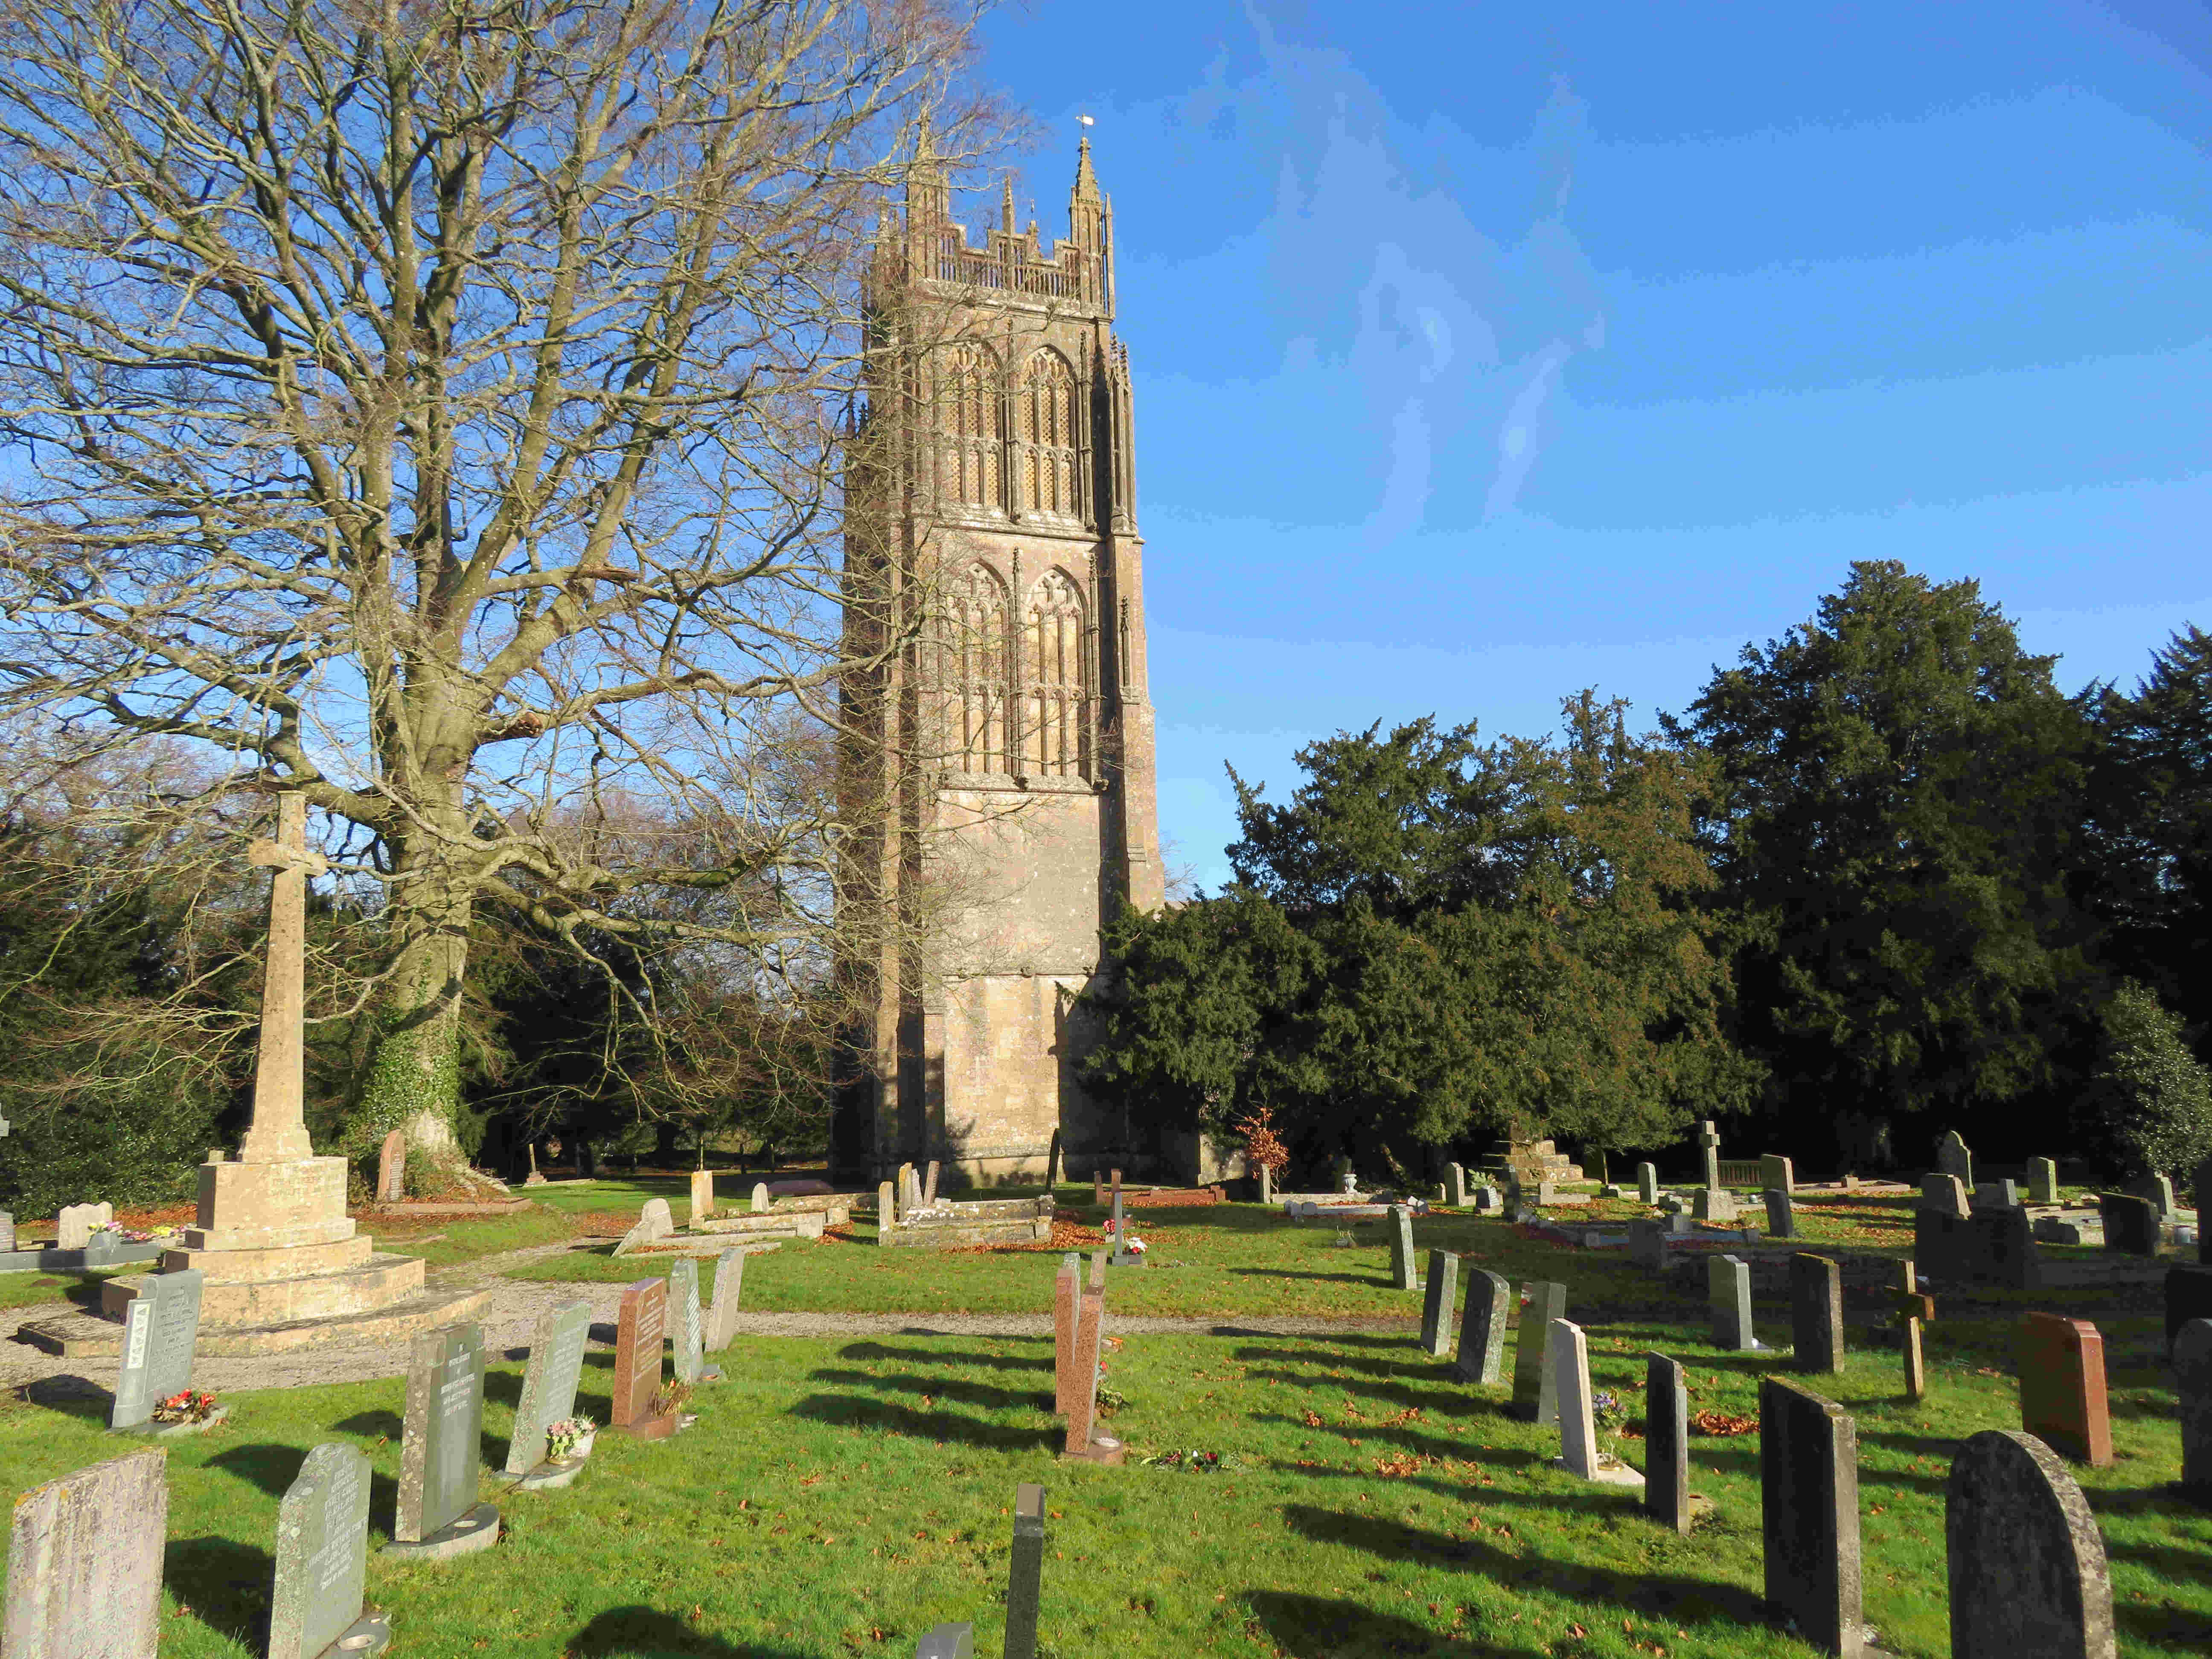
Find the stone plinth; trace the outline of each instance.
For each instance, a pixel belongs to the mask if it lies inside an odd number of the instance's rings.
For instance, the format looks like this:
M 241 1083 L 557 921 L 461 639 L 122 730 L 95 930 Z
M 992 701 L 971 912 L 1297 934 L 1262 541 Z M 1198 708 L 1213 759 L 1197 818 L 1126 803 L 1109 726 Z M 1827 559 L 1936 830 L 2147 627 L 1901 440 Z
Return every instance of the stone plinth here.
M 264 1163 L 212 1160 L 200 1166 L 197 1226 L 185 1231 L 185 1248 L 193 1251 L 236 1251 L 330 1243 L 354 1237 L 356 1225 L 346 1214 L 347 1161 L 342 1158 L 308 1158 Z

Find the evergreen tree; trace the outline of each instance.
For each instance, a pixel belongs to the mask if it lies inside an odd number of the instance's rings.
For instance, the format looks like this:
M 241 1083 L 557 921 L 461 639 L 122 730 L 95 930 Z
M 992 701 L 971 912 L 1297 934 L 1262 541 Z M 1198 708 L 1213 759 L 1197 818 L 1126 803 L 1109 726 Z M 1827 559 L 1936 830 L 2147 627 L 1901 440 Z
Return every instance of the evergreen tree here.
M 2212 1152 L 2212 1073 L 2195 1059 L 2184 1038 L 2181 1023 L 2146 986 L 2124 981 L 2103 1012 L 2101 1054 L 2090 1091 L 2100 1118 L 2124 1163 L 2137 1173 L 2169 1174 L 2191 1172 Z

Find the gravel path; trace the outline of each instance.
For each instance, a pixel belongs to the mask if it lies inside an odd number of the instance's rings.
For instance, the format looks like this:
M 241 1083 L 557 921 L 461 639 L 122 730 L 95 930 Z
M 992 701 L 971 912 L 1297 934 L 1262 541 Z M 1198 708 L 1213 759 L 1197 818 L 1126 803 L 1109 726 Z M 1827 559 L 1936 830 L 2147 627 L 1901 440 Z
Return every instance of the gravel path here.
M 524 1262 L 566 1253 L 579 1245 L 567 1242 L 490 1255 L 429 1276 L 433 1287 L 456 1289 L 489 1285 L 494 1296 L 483 1318 L 489 1354 L 517 1362 L 525 1357 L 538 1316 L 549 1306 L 580 1298 L 592 1304 L 592 1346 L 612 1348 L 622 1285 L 594 1282 L 550 1283 L 507 1279 L 504 1270 Z M 407 1365 L 407 1343 L 388 1340 L 368 1343 L 326 1343 L 305 1351 L 256 1358 L 202 1358 L 194 1367 L 193 1384 L 219 1395 L 235 1390 L 313 1386 L 403 1375 Z M 1050 1314 L 981 1315 L 955 1313 L 739 1313 L 738 1336 L 804 1337 L 893 1335 L 1051 1336 Z M 112 1392 L 118 1364 L 114 1358 L 58 1358 L 12 1339 L 21 1324 L 78 1310 L 74 1304 L 62 1302 L 0 1312 L 0 1388 L 25 1390 L 35 1401 L 106 1396 Z M 1418 1325 L 1411 1317 L 1307 1320 L 1115 1316 L 1110 1322 L 1115 1334 L 1311 1336 L 1371 1334 L 1405 1335 Z

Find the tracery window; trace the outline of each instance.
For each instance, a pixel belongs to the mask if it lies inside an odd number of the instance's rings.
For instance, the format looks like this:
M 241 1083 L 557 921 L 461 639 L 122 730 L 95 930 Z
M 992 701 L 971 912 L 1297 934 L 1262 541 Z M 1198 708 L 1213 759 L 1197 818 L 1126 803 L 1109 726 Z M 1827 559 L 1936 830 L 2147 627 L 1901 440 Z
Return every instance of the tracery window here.
M 938 416 L 940 495 L 946 501 L 994 509 L 1001 504 L 1000 476 L 1002 431 L 1000 379 L 996 362 L 986 347 L 969 343 L 951 350 L 941 360 L 938 380 Z
M 1089 678 L 1085 604 L 1080 589 L 1065 573 L 1054 568 L 1035 585 L 1026 611 L 1024 632 L 1023 695 L 1025 715 L 1022 745 L 1024 770 L 1045 776 L 1087 777 L 1091 773 L 1088 713 Z
M 1005 585 L 988 567 L 976 562 L 953 574 L 945 596 L 938 681 L 945 711 L 948 762 L 955 769 L 973 773 L 1010 772 L 1010 606 Z
M 1076 415 L 1077 384 L 1071 367 L 1058 352 L 1047 349 L 1033 355 L 1024 370 L 1018 399 L 1018 474 L 1023 505 L 1025 510 L 1073 517 L 1079 514 Z

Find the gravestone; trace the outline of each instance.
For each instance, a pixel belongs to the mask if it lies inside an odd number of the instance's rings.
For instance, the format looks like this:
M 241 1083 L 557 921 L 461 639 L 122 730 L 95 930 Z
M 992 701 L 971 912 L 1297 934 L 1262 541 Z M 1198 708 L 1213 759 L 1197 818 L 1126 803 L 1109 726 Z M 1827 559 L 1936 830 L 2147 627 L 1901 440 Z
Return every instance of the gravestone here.
M 1642 1269 L 1663 1274 L 1668 1269 L 1669 1233 L 1666 1225 L 1659 1220 L 1631 1220 L 1628 1228 L 1628 1257 L 1632 1265 Z
M 2091 1322 L 2041 1312 L 2027 1314 L 2018 1331 L 2016 1348 L 2022 1427 L 2064 1456 L 2097 1467 L 2111 1466 L 2113 1461 L 2101 1334 Z
M 1428 1279 L 1425 1293 L 1421 1332 L 1421 1347 L 1432 1357 L 1449 1357 L 1452 1342 L 1451 1317 L 1454 1308 L 1460 1259 L 1457 1255 L 1440 1250 L 1430 1252 Z
M 2197 1166 L 2193 1180 L 2194 1206 L 2198 1217 L 2197 1243 L 2198 1261 L 2203 1263 L 2212 1264 L 2212 1156 L 2209 1156 Z
M 718 1354 L 726 1350 L 734 1337 L 740 1302 L 745 1253 L 742 1249 L 733 1248 L 723 1250 L 716 1258 L 712 1289 L 713 1298 L 707 1315 L 705 1352 Z
M 2109 1193 L 2098 1195 L 2098 1201 L 2103 1215 L 2106 1252 L 2155 1257 L 2160 1234 L 2156 1204 L 2136 1195 Z
M 1065 1417 L 1072 1412 L 1076 1378 L 1074 1358 L 1075 1325 L 1081 1286 L 1078 1254 L 1067 1251 L 1054 1278 L 1054 1301 L 1055 1414 Z
M 483 1328 L 473 1323 L 447 1327 L 415 1335 L 410 1350 L 397 1510 L 390 1553 L 435 1561 L 491 1547 L 499 1535 L 499 1514 L 495 1505 L 478 1503 L 484 1358 Z
M 2164 1279 L 2165 1331 L 2169 1355 L 2181 1328 L 2193 1319 L 2212 1318 L 2212 1270 L 2190 1265 L 2169 1269 Z
M 1895 1271 L 1895 1282 L 1889 1291 L 1893 1325 L 1899 1329 L 1905 1391 L 1907 1400 L 1917 1401 L 1925 1395 L 1925 1376 L 1922 1339 L 1922 1322 L 1934 1318 L 1933 1299 L 1920 1291 L 1916 1264 L 1909 1261 L 1900 1262 Z
M 1811 1375 L 1840 1371 L 1844 1363 L 1844 1335 L 1840 1270 L 1835 1260 L 1814 1255 L 1799 1252 L 1790 1258 L 1793 1342 L 1792 1368 Z
M 2018 1290 L 2037 1290 L 2041 1285 L 2041 1263 L 2029 1214 L 2024 1206 L 1983 1206 L 1963 1218 L 1923 1206 L 1915 1211 L 1914 1258 L 1923 1270 L 1938 1284 L 1985 1284 Z
M 1719 1154 L 1720 1140 L 1713 1121 L 1701 1121 L 1698 1125 L 1696 1140 L 1701 1157 L 1701 1186 L 1709 1190 L 1720 1188 Z
M 2133 1195 L 2142 1198 L 2155 1206 L 2159 1221 L 2170 1224 L 2177 1218 L 2178 1211 L 2173 1182 L 2166 1175 L 2153 1173 L 2139 1182 Z
M 2110 1579 L 2102 1536 L 2079 1486 L 2049 1448 L 2028 1433 L 1985 1430 L 1969 1437 L 1954 1456 L 1946 1484 L 1945 1528 L 1953 1659 L 2116 1659 L 2117 1650 Z
M 1763 1348 L 1754 1334 L 1749 1265 L 1744 1259 L 1724 1254 L 1708 1261 L 1708 1300 L 1713 1345 L 1729 1352 L 1753 1352 Z
M 773 1206 L 773 1198 L 765 1182 L 756 1182 L 750 1196 L 750 1211 L 754 1213 L 763 1213 L 770 1211 Z
M 638 1438 L 665 1438 L 677 1431 L 677 1419 L 672 1413 L 654 1414 L 652 1401 L 661 1387 L 663 1349 L 666 1329 L 667 1280 L 651 1278 L 632 1283 L 624 1289 L 618 1310 L 617 1350 L 610 1427 Z
M 1504 1338 L 1511 1306 L 1511 1285 L 1504 1277 L 1486 1270 L 1470 1269 L 1454 1370 L 1461 1382 L 1478 1385 L 1496 1384 L 1502 1376 Z
M 897 1205 L 894 1183 L 887 1181 L 878 1184 L 877 1206 L 878 1244 L 888 1244 L 897 1223 Z
M 675 1231 L 672 1212 L 666 1199 L 654 1198 L 646 1201 L 641 1207 L 639 1219 L 625 1234 L 616 1248 L 617 1254 L 668 1238 Z
M 1779 1376 L 1770 1373 L 1761 1379 L 1759 1450 L 1765 1601 L 1794 1622 L 1802 1638 L 1824 1652 L 1852 1659 L 1865 1650 L 1855 1422 L 1836 1404 Z
M 1045 1492 L 1041 1484 L 1019 1483 L 1017 1491 L 1007 1589 L 1003 1659 L 1035 1659 L 1041 1604 L 1041 1584 L 1045 1540 Z
M 404 1131 L 395 1128 L 388 1133 L 382 1142 L 379 1158 L 377 1196 L 380 1202 L 392 1203 L 404 1200 L 405 1190 L 404 1176 L 406 1159 L 406 1145 Z
M 56 1248 L 67 1250 L 84 1250 L 96 1229 L 103 1227 L 112 1219 L 112 1204 L 102 1202 L 62 1206 L 58 1214 Z
M 268 1659 L 319 1659 L 341 1642 L 344 1655 L 375 1654 L 389 1644 L 388 1618 L 364 1610 L 364 1592 L 371 1483 L 368 1458 L 357 1448 L 328 1443 L 313 1447 L 279 1504 Z
M 1760 1156 L 1761 1186 L 1763 1190 L 1777 1189 L 1795 1195 L 1794 1165 L 1788 1157 L 1772 1154 L 1765 1154 Z
M 1524 1285 L 1527 1298 L 1522 1305 L 1516 1348 L 1512 1398 L 1510 1407 L 1513 1414 L 1544 1428 L 1556 1425 L 1558 1416 L 1552 1369 L 1547 1362 L 1547 1335 L 1551 1322 L 1564 1318 L 1565 1294 L 1563 1284 L 1540 1281 Z
M 1474 1210 L 1480 1215 L 1495 1215 L 1502 1213 L 1504 1205 L 1503 1194 L 1497 1188 L 1486 1184 L 1477 1188 L 1474 1194 Z
M 154 1405 L 191 1387 L 204 1275 L 200 1269 L 148 1275 L 125 1311 L 120 1366 L 109 1424 L 111 1429 L 131 1429 L 149 1425 Z
M 1073 1390 L 1062 1455 L 1109 1466 L 1120 1465 L 1126 1457 L 1126 1448 L 1119 1439 L 1097 1432 L 1097 1405 L 1104 1313 L 1104 1289 L 1086 1285 L 1078 1302 L 1073 1351 Z
M 668 1320 L 673 1374 L 678 1382 L 692 1385 L 720 1380 L 720 1371 L 706 1364 L 704 1358 L 704 1334 L 696 1261 L 686 1258 L 672 1264 L 669 1276 Z
M 1636 1175 L 1639 1202 L 1648 1206 L 1656 1206 L 1659 1196 L 1659 1184 L 1656 1166 L 1649 1162 L 1641 1162 L 1637 1165 Z
M 15 1503 L 4 1605 L 0 1613 L 0 1659 L 155 1659 L 167 1505 L 165 1448 L 144 1448 L 30 1488 Z
M 1113 1229 L 1113 1248 L 1109 1258 L 1109 1264 L 1115 1267 L 1144 1265 L 1143 1255 L 1127 1248 L 1128 1227 L 1119 1178 L 1120 1171 L 1115 1170 L 1111 1195 Z
M 1581 1479 L 1621 1486 L 1643 1486 L 1644 1478 L 1623 1462 L 1606 1466 L 1597 1437 L 1585 1334 L 1570 1321 L 1554 1319 L 1547 1328 L 1547 1358 L 1560 1431 L 1561 1451 L 1556 1464 Z
M 0 1210 L 0 1255 L 14 1253 L 17 1247 L 14 1217 L 10 1212 Z
M 1670 1358 L 1654 1352 L 1647 1353 L 1645 1443 L 1646 1456 L 1644 1510 L 1654 1521 L 1680 1534 L 1690 1531 L 1692 1516 L 1687 1457 L 1687 1385 L 1682 1365 Z
M 1970 1189 L 1974 1185 L 1972 1155 L 1957 1130 L 1948 1131 L 1938 1143 L 1936 1163 L 1938 1172 L 1956 1177 L 1963 1186 Z
M 2017 1183 L 2008 1178 L 1978 1182 L 1972 1190 L 1972 1208 L 1974 1212 L 2014 1207 L 2021 1202 Z
M 536 1322 L 503 1471 L 526 1487 L 564 1483 L 575 1473 L 545 1462 L 550 1426 L 572 1416 L 589 1333 L 591 1305 L 578 1299 L 544 1310 Z
M 1393 1205 L 1388 1209 L 1393 1280 L 1395 1288 L 1401 1291 L 1413 1291 L 1417 1285 L 1411 1224 L 1412 1212 L 1408 1206 Z
M 690 1222 L 693 1224 L 714 1216 L 715 1198 L 714 1172 L 701 1168 L 692 1172 L 690 1178 Z
M 918 1639 L 915 1659 L 975 1659 L 972 1621 L 948 1622 L 936 1625 Z
M 2034 1158 L 2028 1161 L 2027 1176 L 2029 1201 L 2045 1206 L 2059 1202 L 2057 1170 L 2055 1161 L 2048 1158 Z
M 1957 1176 L 1937 1172 L 1923 1176 L 1917 1209 L 1953 1218 L 1964 1219 L 1971 1214 L 1965 1184 Z
M 1093 1207 L 1103 1207 L 1105 1201 L 1104 1186 L 1103 1173 L 1094 1170 L 1093 1181 Z
M 2194 1319 L 2183 1327 L 2172 1345 L 2181 1454 L 2180 1486 L 2183 1494 L 2199 1504 L 2212 1509 L 2212 1319 Z
M 897 1171 L 899 1204 L 902 1212 L 919 1207 L 919 1186 L 912 1163 L 902 1163 Z M 765 1194 L 765 1182 L 755 1188 L 757 1200 Z
M 934 1205 L 938 1196 L 940 1166 L 939 1161 L 933 1159 L 928 1162 L 922 1196 L 922 1206 L 926 1208 Z
M 1728 1189 L 1716 1185 L 1698 1188 L 1692 1197 L 1692 1216 L 1695 1220 L 1733 1224 L 1738 1219 L 1738 1209 L 1734 1197 Z
M 104 1227 L 93 1231 L 82 1249 L 82 1265 L 88 1268 L 121 1262 L 123 1241 L 117 1232 Z
M 1461 1163 L 1454 1162 L 1449 1165 L 1450 1202 L 1454 1207 L 1464 1208 L 1468 1206 L 1468 1197 L 1465 1168 Z
M 1770 1186 L 1763 1191 L 1768 1235 L 1776 1238 L 1788 1239 L 1796 1237 L 1794 1218 L 1794 1200 L 1790 1189 Z

